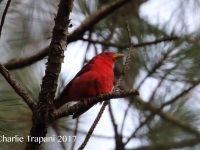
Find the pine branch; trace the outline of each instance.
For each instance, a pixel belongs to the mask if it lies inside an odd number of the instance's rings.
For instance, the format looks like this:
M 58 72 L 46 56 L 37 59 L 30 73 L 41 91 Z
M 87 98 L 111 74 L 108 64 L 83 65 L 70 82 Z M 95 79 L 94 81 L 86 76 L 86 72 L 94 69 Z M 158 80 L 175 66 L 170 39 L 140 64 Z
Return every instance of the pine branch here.
M 31 98 L 23 87 L 18 83 L 17 82 L 10 74 L 6 68 L 1 64 L 0 65 L 0 72 L 6 80 L 11 86 L 15 91 L 24 101 L 29 107 L 32 111 L 36 108 L 36 104 Z
M 83 150 L 85 147 L 87 143 L 92 135 L 94 130 L 100 119 L 104 111 L 106 106 L 107 106 L 107 103 L 104 102 L 103 105 L 100 110 L 92 125 L 89 130 L 88 133 L 87 133 L 85 138 L 83 142 L 78 149 L 79 150 Z
M 139 95 L 138 91 L 137 91 L 133 89 L 128 89 L 130 90 L 120 91 L 116 91 L 108 93 L 102 94 L 99 95 L 99 96 L 91 98 L 89 98 L 81 100 L 77 103 L 72 106 L 65 108 L 67 109 L 55 110 L 54 114 L 54 118 L 57 119 L 71 115 L 73 115 L 73 114 L 81 109 L 87 108 L 92 105 L 96 104 L 96 103 L 104 101 L 108 101 L 110 99 L 117 98 L 121 98 L 129 96 L 135 96 Z

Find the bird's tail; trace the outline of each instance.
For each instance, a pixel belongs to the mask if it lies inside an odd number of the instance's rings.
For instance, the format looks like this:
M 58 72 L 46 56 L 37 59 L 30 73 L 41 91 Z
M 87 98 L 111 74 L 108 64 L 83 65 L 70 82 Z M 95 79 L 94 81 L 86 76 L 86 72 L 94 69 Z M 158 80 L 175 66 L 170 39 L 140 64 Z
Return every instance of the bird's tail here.
M 85 107 L 81 109 L 75 113 L 74 113 L 72 118 L 74 119 L 78 117 L 87 111 L 96 104 L 93 104 L 87 107 Z
M 66 102 L 62 103 L 64 102 L 59 98 L 61 97 L 56 98 L 53 102 L 55 107 L 55 109 L 57 109 L 64 105 L 65 103 Z

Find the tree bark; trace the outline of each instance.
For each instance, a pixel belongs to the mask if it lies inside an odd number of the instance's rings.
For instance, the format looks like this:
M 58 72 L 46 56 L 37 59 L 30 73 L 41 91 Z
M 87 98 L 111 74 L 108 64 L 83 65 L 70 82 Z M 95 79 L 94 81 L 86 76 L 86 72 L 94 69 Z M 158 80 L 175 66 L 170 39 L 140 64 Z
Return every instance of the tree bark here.
M 70 21 L 69 18 L 70 13 L 72 10 L 73 4 L 73 0 L 61 0 L 59 6 L 59 7 L 57 15 L 55 19 L 55 25 L 53 29 L 53 32 L 51 44 L 50 43 L 49 49 L 48 60 L 46 68 L 45 75 L 43 79 L 41 87 L 41 91 L 39 95 L 39 100 L 37 106 L 37 107 L 33 112 L 32 123 L 32 127 L 30 133 L 30 137 L 34 138 L 45 137 L 47 132 L 47 128 L 52 121 L 54 120 L 53 113 L 54 109 L 53 100 L 56 92 L 58 76 L 61 70 L 61 63 L 63 62 L 64 56 L 64 50 L 66 49 L 67 45 L 68 26 Z M 26 150 L 37 150 L 39 149 L 41 144 L 40 142 L 32 141 L 28 140 L 30 141 L 27 141 Z

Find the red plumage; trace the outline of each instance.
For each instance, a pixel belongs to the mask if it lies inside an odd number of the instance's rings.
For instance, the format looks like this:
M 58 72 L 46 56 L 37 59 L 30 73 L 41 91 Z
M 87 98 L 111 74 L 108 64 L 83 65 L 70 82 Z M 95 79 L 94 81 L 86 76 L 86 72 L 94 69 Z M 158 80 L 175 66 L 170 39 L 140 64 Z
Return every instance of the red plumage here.
M 94 97 L 98 95 L 103 93 L 110 92 L 112 89 L 114 77 L 113 69 L 113 65 L 116 59 L 123 57 L 123 54 L 119 54 L 112 52 L 102 52 L 91 59 L 76 75 L 67 85 L 62 92 L 59 98 L 57 98 L 54 102 L 55 107 L 56 109 L 68 102 L 81 100 L 84 98 Z

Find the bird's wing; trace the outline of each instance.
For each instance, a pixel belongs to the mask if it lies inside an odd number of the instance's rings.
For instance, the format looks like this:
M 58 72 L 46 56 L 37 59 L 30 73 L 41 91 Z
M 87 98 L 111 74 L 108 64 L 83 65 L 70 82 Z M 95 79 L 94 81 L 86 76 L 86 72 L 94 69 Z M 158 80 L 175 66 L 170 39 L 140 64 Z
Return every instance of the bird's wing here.
M 73 81 L 74 80 L 78 77 L 89 71 L 90 71 L 92 66 L 91 65 L 91 61 L 83 67 L 75 76 L 67 85 L 64 89 L 61 94 L 61 98 L 62 96 L 62 94 L 68 94 L 68 92 L 70 88 L 71 84 Z
M 55 108 L 58 108 L 65 104 L 67 101 L 61 100 L 66 98 L 63 97 L 66 97 L 68 95 L 71 85 L 76 78 L 91 70 L 92 64 L 93 64 L 93 60 L 90 60 L 75 76 L 66 86 L 63 90 L 59 97 L 56 99 L 54 101 Z
M 93 66 L 94 62 L 93 59 L 91 60 L 84 66 L 83 67 L 76 75 L 74 78 L 75 78 L 89 71 L 90 71 Z

